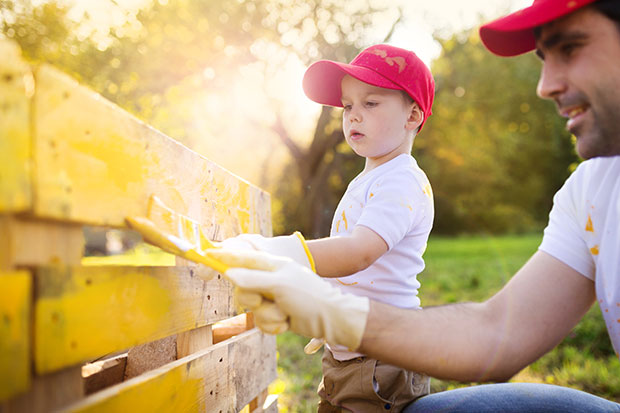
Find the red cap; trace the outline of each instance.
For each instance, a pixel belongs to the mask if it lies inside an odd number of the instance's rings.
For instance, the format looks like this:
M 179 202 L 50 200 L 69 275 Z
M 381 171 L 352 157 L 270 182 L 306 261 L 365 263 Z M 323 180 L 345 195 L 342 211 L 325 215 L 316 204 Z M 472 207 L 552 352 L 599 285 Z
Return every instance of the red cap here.
M 312 100 L 320 104 L 338 107 L 342 107 L 341 98 L 341 80 L 347 74 L 365 83 L 382 88 L 406 91 L 420 107 L 425 114 L 420 129 L 430 115 L 434 96 L 434 80 L 428 67 L 411 51 L 388 45 L 381 44 L 367 48 L 357 55 L 350 64 L 346 64 L 327 60 L 322 60 L 314 63 L 306 70 L 303 80 L 303 88 L 306 95 Z
M 480 36 L 485 46 L 493 53 L 500 56 L 515 56 L 535 49 L 535 38 L 533 29 L 551 21 L 566 15 L 597 0 L 534 0 L 533 5 L 486 24 L 480 28 Z

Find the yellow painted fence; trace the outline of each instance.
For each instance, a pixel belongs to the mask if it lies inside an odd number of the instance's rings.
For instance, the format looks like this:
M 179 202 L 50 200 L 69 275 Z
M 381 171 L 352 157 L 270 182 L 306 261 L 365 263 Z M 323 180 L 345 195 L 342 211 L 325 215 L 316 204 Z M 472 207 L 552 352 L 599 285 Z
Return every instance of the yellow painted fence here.
M 19 48 L 11 42 L 0 42 L 0 412 L 92 411 L 129 412 L 195 411 L 200 412 L 277 412 L 277 400 L 268 394 L 268 386 L 276 377 L 276 340 L 253 327 L 251 314 L 236 314 L 229 282 L 211 270 L 176 258 L 167 266 L 147 265 L 137 266 L 105 264 L 86 265 L 84 257 L 84 226 L 126 229 L 125 216 L 146 216 L 151 199 L 158 199 L 181 223 L 196 223 L 198 232 L 215 241 L 244 232 L 271 235 L 270 196 L 143 123 L 47 64 L 31 66 L 22 59 Z

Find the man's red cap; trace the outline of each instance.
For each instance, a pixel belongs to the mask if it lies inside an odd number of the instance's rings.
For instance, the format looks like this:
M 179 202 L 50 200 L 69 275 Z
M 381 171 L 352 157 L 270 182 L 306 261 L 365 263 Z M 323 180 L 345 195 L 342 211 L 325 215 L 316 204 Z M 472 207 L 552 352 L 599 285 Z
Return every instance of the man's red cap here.
M 493 53 L 500 56 L 515 56 L 535 49 L 535 38 L 533 29 L 579 9 L 597 0 L 535 0 L 531 6 L 483 25 L 480 29 L 480 36 L 485 46 Z
M 312 100 L 320 104 L 338 107 L 342 107 L 341 98 L 341 80 L 347 74 L 365 83 L 386 89 L 403 90 L 419 105 L 424 114 L 424 118 L 420 130 L 430 115 L 434 96 L 434 80 L 428 67 L 411 51 L 388 45 L 381 44 L 367 48 L 357 55 L 350 64 L 341 63 L 327 60 L 322 60 L 314 63 L 306 70 L 303 80 L 303 88 L 306 95 Z

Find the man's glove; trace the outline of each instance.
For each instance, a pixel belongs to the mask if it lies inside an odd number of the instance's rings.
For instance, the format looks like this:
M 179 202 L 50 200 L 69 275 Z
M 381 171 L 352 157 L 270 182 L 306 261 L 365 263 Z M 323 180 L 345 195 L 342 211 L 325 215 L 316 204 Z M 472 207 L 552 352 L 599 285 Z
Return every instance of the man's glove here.
M 263 251 L 273 255 L 289 257 L 298 263 L 316 272 L 315 263 L 303 236 L 300 232 L 296 232 L 290 235 L 284 236 L 272 237 L 268 238 L 258 234 L 242 234 L 225 240 L 218 245 L 224 248 L 238 250 L 250 250 Z
M 254 319 L 257 326 L 268 333 L 280 333 L 288 327 L 294 332 L 307 337 L 323 338 L 332 345 L 341 344 L 353 351 L 359 347 L 365 329 L 369 306 L 368 298 L 344 293 L 305 267 L 290 259 L 274 256 L 261 252 L 242 250 L 216 249 L 209 253 L 213 258 L 231 267 L 225 274 L 237 287 L 235 294 L 237 302 L 254 313 Z M 261 268 L 260 270 L 247 268 Z

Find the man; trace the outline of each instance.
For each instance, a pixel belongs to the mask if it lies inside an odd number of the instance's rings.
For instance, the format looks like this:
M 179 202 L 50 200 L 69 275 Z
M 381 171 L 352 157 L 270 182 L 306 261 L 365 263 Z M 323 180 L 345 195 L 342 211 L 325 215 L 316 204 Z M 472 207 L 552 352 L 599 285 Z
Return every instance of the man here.
M 535 0 L 532 6 L 483 26 L 480 31 L 483 42 L 494 53 L 505 56 L 517 55 L 534 49 L 543 62 L 537 91 L 540 96 L 555 101 L 561 116 L 567 117 L 567 129 L 577 137 L 577 152 L 586 159 L 556 195 L 543 241 L 539 249 L 501 291 L 483 303 L 465 303 L 419 310 L 405 310 L 373 301 L 340 293 L 294 262 L 258 254 L 220 252 L 220 259 L 228 262 L 249 260 L 268 271 L 233 269 L 225 273 L 240 287 L 239 300 L 255 312 L 256 323 L 266 331 L 277 331 L 288 325 L 293 331 L 311 337 L 325 337 L 329 343 L 344 344 L 371 357 L 415 371 L 422 371 L 433 377 L 466 381 L 505 381 L 557 345 L 578 322 L 596 299 L 601 307 L 616 354 L 620 351 L 620 175 L 620 123 L 616 120 L 620 101 L 620 0 Z M 620 405 L 576 390 L 538 384 L 493 384 L 449 391 L 423 397 L 408 407 L 407 412 L 432 411 L 620 411 Z

